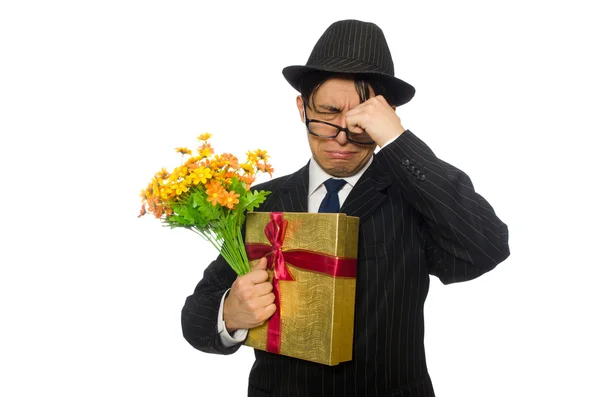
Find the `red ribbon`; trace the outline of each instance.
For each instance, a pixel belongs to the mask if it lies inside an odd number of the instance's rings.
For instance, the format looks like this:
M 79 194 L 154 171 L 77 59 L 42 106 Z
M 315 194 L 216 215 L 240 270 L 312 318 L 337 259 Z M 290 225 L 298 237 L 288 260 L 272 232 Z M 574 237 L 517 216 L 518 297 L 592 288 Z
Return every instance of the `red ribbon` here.
M 267 256 L 268 268 L 274 270 L 273 277 L 273 287 L 275 298 L 276 311 L 270 319 L 268 324 L 267 351 L 279 354 L 280 350 L 281 337 L 280 294 L 279 281 L 293 281 L 293 277 L 287 268 L 286 263 L 302 269 L 326 274 L 336 277 L 356 278 L 356 266 L 357 260 L 353 258 L 342 258 L 305 250 L 290 250 L 282 251 L 282 247 L 285 236 L 287 221 L 283 219 L 283 212 L 270 212 L 270 220 L 265 227 L 265 234 L 271 245 L 252 243 L 245 244 L 249 261 Z

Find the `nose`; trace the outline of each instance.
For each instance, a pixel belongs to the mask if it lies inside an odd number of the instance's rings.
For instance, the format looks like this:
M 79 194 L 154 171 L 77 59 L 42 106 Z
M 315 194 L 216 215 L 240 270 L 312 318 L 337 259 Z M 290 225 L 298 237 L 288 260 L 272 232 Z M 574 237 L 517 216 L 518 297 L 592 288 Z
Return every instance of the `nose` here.
M 347 133 L 343 130 L 341 130 L 335 139 L 338 143 L 338 144 L 342 145 L 342 146 L 347 144 L 349 142 L 347 139 Z
M 343 146 L 344 145 L 348 144 L 349 141 L 347 139 L 347 133 L 344 131 L 340 131 L 335 139 L 338 143 L 339 144 Z M 344 127 L 342 128 L 347 128 L 347 127 L 345 115 L 344 113 L 341 118 L 339 126 Z

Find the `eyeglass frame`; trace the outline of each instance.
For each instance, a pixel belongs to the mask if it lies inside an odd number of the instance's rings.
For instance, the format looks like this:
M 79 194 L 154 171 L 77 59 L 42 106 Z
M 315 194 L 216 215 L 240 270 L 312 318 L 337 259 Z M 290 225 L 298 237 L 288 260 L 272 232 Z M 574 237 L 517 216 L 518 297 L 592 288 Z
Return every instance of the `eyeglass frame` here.
M 355 144 L 363 145 L 367 146 L 372 145 L 376 143 L 375 141 L 363 142 L 359 142 L 350 138 L 350 134 L 358 134 L 351 132 L 348 128 L 337 125 L 326 121 L 314 119 L 309 119 L 307 116 L 306 102 L 303 100 L 304 111 L 304 115 L 305 123 L 307 130 L 311 135 L 326 139 L 335 139 L 343 130 L 346 134 L 346 139 L 351 142 Z M 309 122 L 314 122 L 324 124 L 337 128 L 337 133 L 332 136 L 325 136 L 317 134 L 311 131 L 309 127 Z

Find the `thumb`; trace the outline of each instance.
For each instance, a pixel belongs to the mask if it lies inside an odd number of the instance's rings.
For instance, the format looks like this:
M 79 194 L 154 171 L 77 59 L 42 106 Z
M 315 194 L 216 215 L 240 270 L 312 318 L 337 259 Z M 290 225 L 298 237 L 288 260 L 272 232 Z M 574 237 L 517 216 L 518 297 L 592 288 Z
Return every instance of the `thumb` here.
M 261 270 L 266 270 L 267 268 L 267 261 L 266 257 L 264 257 L 259 260 L 259 261 L 252 269 L 252 271 Z

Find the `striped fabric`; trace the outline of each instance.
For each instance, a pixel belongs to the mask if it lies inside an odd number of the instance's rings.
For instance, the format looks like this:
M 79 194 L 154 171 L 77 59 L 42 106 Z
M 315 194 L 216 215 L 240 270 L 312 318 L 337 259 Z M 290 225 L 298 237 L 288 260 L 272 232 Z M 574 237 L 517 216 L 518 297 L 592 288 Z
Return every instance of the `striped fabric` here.
M 355 20 L 347 20 L 332 24 L 317 42 L 306 64 L 326 66 L 335 70 L 342 68 L 350 72 L 382 72 L 394 76 L 394 67 L 391 55 L 383 33 L 377 25 Z
M 509 256 L 507 227 L 495 214 L 489 203 L 475 191 L 469 177 L 460 170 L 441 160 L 411 131 L 406 131 L 397 139 L 374 156 L 374 161 L 353 189 L 341 208 L 341 212 L 360 217 L 359 246 L 353 360 L 331 367 L 255 350 L 256 360 L 250 372 L 248 396 L 323 397 L 375 396 L 432 397 L 434 393 L 425 360 L 423 307 L 428 291 L 430 274 L 436 276 L 445 284 L 473 279 L 492 269 Z M 187 298 L 182 311 L 183 334 L 191 345 L 205 353 L 232 354 L 240 347 L 226 348 L 221 344 L 216 324 L 220 298 L 237 276 L 220 257 L 209 265 L 193 294 Z M 308 166 L 295 173 L 254 187 L 274 191 L 260 210 L 307 212 Z

